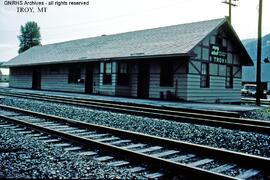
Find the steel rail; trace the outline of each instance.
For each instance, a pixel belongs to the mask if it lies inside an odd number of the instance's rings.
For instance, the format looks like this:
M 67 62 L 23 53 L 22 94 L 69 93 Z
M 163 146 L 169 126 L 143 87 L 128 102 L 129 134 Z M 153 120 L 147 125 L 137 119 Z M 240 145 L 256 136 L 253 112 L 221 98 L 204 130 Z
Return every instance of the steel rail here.
M 114 135 L 124 136 L 126 138 L 136 139 L 137 140 L 150 143 L 154 143 L 156 145 L 164 146 L 173 147 L 173 149 L 182 149 L 187 150 L 190 152 L 194 152 L 197 154 L 208 157 L 221 160 L 225 162 L 232 163 L 245 167 L 255 167 L 268 173 L 268 167 L 270 167 L 270 158 L 252 155 L 238 152 L 201 145 L 175 140 L 159 137 L 144 134 L 110 127 L 83 122 L 66 118 L 45 114 L 8 106 L 1 105 L 1 108 L 17 112 L 29 114 L 33 116 L 43 117 L 44 118 L 54 120 L 54 121 L 70 125 L 87 129 L 94 129 L 103 132 L 110 133 Z M 177 166 L 177 168 L 175 163 L 171 168 L 175 170 L 180 170 L 190 173 L 196 173 L 197 169 L 193 169 L 186 165 Z M 218 173 L 211 174 L 213 173 L 204 172 L 200 171 L 197 175 L 214 176 Z M 110 150 L 111 147 L 106 146 L 102 143 L 94 144 L 105 149 Z M 119 153 L 125 153 L 117 147 L 111 146 Z M 72 136 L 66 135 L 67 137 L 74 138 L 75 142 L 80 141 L 80 139 Z M 7 120 L 12 118 L 1 115 L 0 117 Z M 166 162 L 161 162 L 162 165 L 170 166 L 169 165 L 166 159 Z M 127 154 L 133 157 L 132 153 L 128 150 Z M 152 159 L 157 164 L 157 159 L 152 157 Z M 82 140 L 87 146 L 88 141 Z M 52 133 L 53 133 L 53 130 L 45 130 Z M 139 153 L 133 156 L 139 157 Z M 141 158 L 149 158 L 145 156 Z M 19 123 L 24 123 L 23 121 Z M 37 128 L 42 128 L 41 126 Z
M 256 103 L 256 99 L 252 98 L 241 98 L 241 102 L 244 103 L 255 104 Z M 262 99 L 261 100 L 261 104 L 264 105 L 270 105 L 270 100 Z
M 148 163 L 151 167 L 160 168 L 169 171 L 173 174 L 179 175 L 178 173 L 187 175 L 191 177 L 197 177 L 211 179 L 238 179 L 233 177 L 218 173 L 213 172 L 190 166 L 176 162 L 160 158 L 145 154 L 130 150 L 100 142 L 90 139 L 81 137 L 67 133 L 51 129 L 36 125 L 13 118 L 2 115 L 0 115 L 0 118 L 7 121 L 12 123 L 21 125 L 43 133 L 49 134 L 53 136 L 58 137 L 71 142 L 82 145 L 86 148 L 93 148 L 93 147 L 102 149 L 102 151 L 106 151 L 110 153 L 114 153 L 124 157 L 127 159 L 127 157 L 132 159 L 132 161 L 139 163 Z
M 5 95 L 12 95 L 37 97 L 50 99 L 65 100 L 87 104 L 92 105 L 99 105 L 101 106 L 110 108 L 110 106 L 111 106 L 128 109 L 142 110 L 155 111 L 161 111 L 165 113 L 171 114 L 175 114 L 188 113 L 196 115 L 197 114 L 201 115 L 205 115 L 207 118 L 211 113 L 210 117 L 214 115 L 218 116 L 235 117 L 239 117 L 239 113 L 235 112 L 231 112 L 216 110 L 191 109 L 176 107 L 162 106 L 162 107 L 144 104 L 134 104 L 122 102 L 115 102 L 103 100 L 95 100 L 72 97 L 53 95 L 44 95 L 40 94 L 28 93 L 22 92 L 24 93 L 18 92 L 6 92 L 2 91 L 0 94 Z
M 216 115 L 211 115 L 211 111 L 207 112 L 210 114 L 203 114 L 187 112 L 167 110 L 158 109 L 154 108 L 138 107 L 128 107 L 124 105 L 114 104 L 110 103 L 106 105 L 98 105 L 88 101 L 89 100 L 76 100 L 71 98 L 59 97 L 49 97 L 45 95 L 40 95 L 26 94 L 28 95 L 14 93 L 10 93 L 6 94 L 0 92 L 0 94 L 12 96 L 22 98 L 26 98 L 30 99 L 47 101 L 57 103 L 62 103 L 72 105 L 83 106 L 87 107 L 105 109 L 118 111 L 126 113 L 130 113 L 152 117 L 161 118 L 172 120 L 180 122 L 185 122 L 198 124 L 207 125 L 218 127 L 222 127 L 230 129 L 238 129 L 246 131 L 251 131 L 261 133 L 270 134 L 270 122 L 258 120 L 237 118 L 235 117 L 220 116 Z

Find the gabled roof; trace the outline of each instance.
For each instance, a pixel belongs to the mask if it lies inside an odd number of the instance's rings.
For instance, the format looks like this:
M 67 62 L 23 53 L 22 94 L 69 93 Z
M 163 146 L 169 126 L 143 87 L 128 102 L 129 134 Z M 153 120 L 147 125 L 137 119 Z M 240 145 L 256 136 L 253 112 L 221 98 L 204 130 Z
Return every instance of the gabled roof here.
M 157 28 L 111 35 L 88 38 L 58 43 L 40 46 L 36 46 L 17 56 L 3 65 L 8 66 L 25 66 L 34 65 L 51 64 L 77 62 L 94 61 L 108 59 L 121 59 L 158 56 L 177 55 L 187 56 L 190 51 L 193 48 L 209 34 L 215 29 L 227 22 L 223 17 L 222 19 L 218 19 L 192 23 Z

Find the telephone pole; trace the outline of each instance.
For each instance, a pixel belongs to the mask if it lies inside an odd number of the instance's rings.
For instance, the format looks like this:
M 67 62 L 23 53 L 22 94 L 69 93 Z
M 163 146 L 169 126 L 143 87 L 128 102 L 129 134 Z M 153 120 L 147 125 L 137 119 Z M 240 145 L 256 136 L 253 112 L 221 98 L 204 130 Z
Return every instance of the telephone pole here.
M 236 3 L 235 5 L 236 1 L 240 1 L 238 0 L 231 0 L 227 1 L 228 0 L 221 2 L 228 5 L 229 5 L 229 21 L 231 24 L 231 18 L 232 14 L 231 16 L 232 12 L 231 14 L 232 10 L 232 6 L 237 7 L 237 5 Z
M 256 105 L 259 106 L 260 106 L 261 102 L 260 100 L 261 96 L 261 53 L 262 39 L 261 35 L 262 36 L 262 5 L 263 1 L 261 0 L 259 0 L 259 7 L 258 24 L 258 33 L 257 56 L 257 74 L 256 82 L 257 86 L 256 91 Z

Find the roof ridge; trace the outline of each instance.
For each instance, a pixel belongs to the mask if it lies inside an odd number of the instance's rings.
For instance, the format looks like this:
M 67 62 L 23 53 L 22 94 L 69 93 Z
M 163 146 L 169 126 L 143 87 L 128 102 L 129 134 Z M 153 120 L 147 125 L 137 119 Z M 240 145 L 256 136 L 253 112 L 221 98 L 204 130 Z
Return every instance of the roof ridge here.
M 163 28 L 167 28 L 179 26 L 183 25 L 187 25 L 199 23 L 203 23 L 213 21 L 223 20 L 226 18 L 218 18 L 214 19 L 206 20 L 190 22 L 187 23 L 177 24 L 165 26 L 156 27 L 147 29 L 143 29 L 131 31 L 123 32 L 113 34 L 103 35 L 105 34 L 98 36 L 88 37 L 76 39 L 70 40 L 59 42 L 47 44 L 39 46 L 34 46 L 36 47 L 40 47 L 44 46 L 55 45 L 67 43 L 71 42 L 84 40 L 89 39 L 96 38 L 101 37 L 99 38 L 105 37 L 109 37 L 113 36 L 126 34 L 131 33 L 140 32 L 145 31 L 158 29 Z

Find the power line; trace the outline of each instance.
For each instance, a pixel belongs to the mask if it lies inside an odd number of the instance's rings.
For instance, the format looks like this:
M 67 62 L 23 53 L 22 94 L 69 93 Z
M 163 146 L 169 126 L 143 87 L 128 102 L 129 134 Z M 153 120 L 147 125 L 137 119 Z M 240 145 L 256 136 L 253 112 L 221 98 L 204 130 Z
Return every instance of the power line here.
M 232 10 L 232 5 L 233 7 L 237 7 L 237 6 L 236 2 L 240 0 L 231 0 L 227 1 L 228 0 L 224 1 L 221 3 L 227 4 L 229 7 L 229 21 L 231 24 L 231 20 L 232 12 L 231 14 Z

